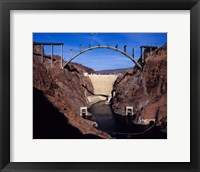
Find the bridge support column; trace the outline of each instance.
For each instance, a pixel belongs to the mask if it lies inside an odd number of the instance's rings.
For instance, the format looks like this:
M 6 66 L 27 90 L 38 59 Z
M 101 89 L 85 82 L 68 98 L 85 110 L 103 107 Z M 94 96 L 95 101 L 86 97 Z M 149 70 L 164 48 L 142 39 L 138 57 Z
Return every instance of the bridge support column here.
M 72 58 L 72 47 L 70 50 L 70 58 Z
M 53 64 L 53 44 L 51 44 L 51 67 Z
M 140 47 L 141 51 L 142 63 L 144 63 L 144 58 L 143 49 L 144 48 Z
M 126 52 L 126 48 L 127 46 L 125 44 L 124 48 L 124 52 Z
M 82 44 L 80 44 L 80 53 L 82 50 Z
M 134 48 L 132 48 L 132 56 L 134 59 Z
M 44 48 L 42 43 L 41 46 L 41 62 L 44 63 Z
M 63 44 L 61 44 L 61 68 L 63 68 Z

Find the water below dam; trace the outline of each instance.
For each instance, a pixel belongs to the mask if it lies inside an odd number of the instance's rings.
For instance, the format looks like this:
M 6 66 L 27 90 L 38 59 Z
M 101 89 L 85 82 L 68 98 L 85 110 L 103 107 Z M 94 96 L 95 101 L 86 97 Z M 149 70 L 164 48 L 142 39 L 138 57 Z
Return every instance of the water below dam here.
M 89 120 L 94 121 L 98 124 L 97 128 L 101 130 L 110 134 L 112 138 L 125 139 L 166 139 L 167 137 L 167 133 L 162 132 L 157 126 L 153 124 L 145 125 L 134 124 L 133 122 L 134 118 L 133 116 L 122 116 L 118 114 L 113 113 L 111 109 L 110 105 L 105 104 L 105 101 L 101 101 L 92 105 L 88 110 L 88 111 L 93 115 L 84 117 L 85 118 Z

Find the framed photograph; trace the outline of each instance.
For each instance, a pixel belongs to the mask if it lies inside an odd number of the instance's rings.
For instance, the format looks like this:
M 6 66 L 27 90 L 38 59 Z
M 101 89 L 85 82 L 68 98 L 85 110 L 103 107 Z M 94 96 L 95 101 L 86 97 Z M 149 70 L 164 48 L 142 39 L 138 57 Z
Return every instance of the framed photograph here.
M 156 171 L 200 171 L 199 114 L 198 104 L 199 84 L 199 30 L 200 4 L 198 0 L 191 1 L 187 0 L 163 1 L 138 1 L 134 0 L 126 1 L 110 0 L 103 2 L 99 0 L 90 1 L 46 0 L 39 1 L 35 0 L 1 0 L 0 4 L 1 18 L 0 37 L 0 61 L 0 85 L 1 89 L 0 118 L 1 123 L 0 142 L 0 170 L 5 171 L 58 171 L 63 170 L 70 171 L 84 171 L 88 170 L 97 171 Z

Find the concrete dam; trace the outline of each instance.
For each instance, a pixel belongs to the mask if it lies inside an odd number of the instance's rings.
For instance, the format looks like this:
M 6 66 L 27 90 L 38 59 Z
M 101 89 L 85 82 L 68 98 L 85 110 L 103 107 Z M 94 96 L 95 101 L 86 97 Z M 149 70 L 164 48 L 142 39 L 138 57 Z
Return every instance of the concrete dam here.
M 89 77 L 92 83 L 94 90 L 94 95 L 92 96 L 88 96 L 87 98 L 90 105 L 100 101 L 103 100 L 107 100 L 109 102 L 112 97 L 112 93 L 113 85 L 118 76 L 119 75 L 106 75 L 88 74 L 83 74 L 88 77 Z

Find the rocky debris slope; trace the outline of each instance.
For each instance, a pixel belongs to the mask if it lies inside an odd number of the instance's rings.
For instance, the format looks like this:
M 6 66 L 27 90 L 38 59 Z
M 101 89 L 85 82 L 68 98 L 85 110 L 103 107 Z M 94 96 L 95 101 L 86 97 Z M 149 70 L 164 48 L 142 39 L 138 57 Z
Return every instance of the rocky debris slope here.
M 142 119 L 151 120 L 155 119 L 158 126 L 159 125 L 166 129 L 167 117 L 167 45 L 164 46 L 156 50 L 151 53 L 145 53 L 145 63 L 142 71 L 135 68 L 130 70 L 123 76 L 118 77 L 114 85 L 113 91 L 115 92 L 115 96 L 112 100 L 112 108 L 114 112 L 125 116 L 125 106 L 133 106 L 134 115 L 137 117 L 141 117 Z
M 83 72 L 91 73 L 95 72 L 91 69 L 75 63 L 71 63 L 65 70 L 61 68 L 60 56 L 54 56 L 53 66 L 51 63 L 50 57 L 46 56 L 44 58 L 44 63 L 41 63 L 41 50 L 40 46 L 34 46 L 33 65 L 33 84 L 34 88 L 42 92 L 44 95 L 53 106 L 59 110 L 59 113 L 63 114 L 66 118 L 69 124 L 76 128 L 83 134 L 92 134 L 98 136 L 102 138 L 109 138 L 108 135 L 98 130 L 93 127 L 94 123 L 81 117 L 80 116 L 80 106 L 87 106 L 88 103 L 86 97 L 91 95 L 84 86 L 93 92 L 93 87 L 89 78 L 83 76 Z M 35 96 L 36 100 L 38 98 Z

